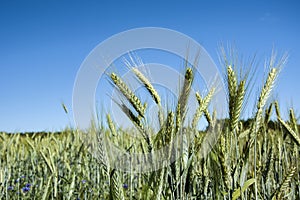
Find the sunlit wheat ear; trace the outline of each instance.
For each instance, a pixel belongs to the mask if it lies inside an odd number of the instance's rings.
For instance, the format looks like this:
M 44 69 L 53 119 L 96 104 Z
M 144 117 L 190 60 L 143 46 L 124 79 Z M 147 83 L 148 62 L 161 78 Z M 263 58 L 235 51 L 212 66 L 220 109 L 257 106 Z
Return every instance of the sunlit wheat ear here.
M 110 167 L 109 161 L 107 155 L 107 151 L 104 141 L 104 133 L 101 132 L 101 133 L 97 135 L 97 140 L 98 144 L 97 151 L 97 158 L 100 162 L 103 167 L 106 174 L 109 175 Z
M 192 84 L 194 77 L 193 71 L 192 68 L 187 68 L 185 73 L 185 77 L 183 87 L 182 87 L 178 102 L 179 105 L 180 103 L 180 113 L 181 119 L 184 119 L 184 117 L 187 107 L 188 100 L 191 89 Z
M 275 101 L 274 106 L 275 106 L 275 110 L 277 118 L 281 118 L 281 115 L 278 101 Z
M 174 120 L 174 114 L 173 112 L 169 112 L 167 119 L 166 130 L 165 134 L 166 136 L 166 143 L 169 144 L 167 143 L 172 143 L 173 136 Z
M 265 105 L 274 86 L 275 81 L 278 75 L 278 69 L 274 68 L 272 68 L 269 73 L 266 81 L 259 97 L 258 103 L 257 106 L 257 110 L 260 111 Z
M 168 160 L 171 160 L 173 146 L 174 132 L 174 113 L 172 112 L 171 111 L 168 115 L 167 119 L 166 136 L 166 146 L 167 144 L 169 148 L 168 155 Z
M 115 169 L 111 171 L 110 176 L 110 199 L 113 200 L 124 200 L 124 196 L 122 188 L 122 184 L 121 184 L 118 172 Z
M 296 133 L 299 133 L 298 129 L 297 120 L 295 116 L 294 110 L 291 108 L 289 112 L 290 122 L 291 125 Z
M 274 86 L 275 81 L 278 75 L 278 69 L 274 68 L 271 68 L 265 83 L 260 94 L 257 105 L 257 111 L 255 117 L 254 131 L 253 134 L 257 133 L 258 129 L 260 128 L 262 116 L 263 110 L 266 103 Z
M 203 106 L 203 111 L 204 115 L 207 120 L 210 126 L 212 123 L 212 119 L 210 114 L 208 110 L 208 107 L 210 102 L 212 98 L 215 93 L 216 89 L 213 87 L 205 97 L 204 99 L 203 97 L 202 103 L 204 107 Z M 196 97 L 198 101 L 198 104 L 201 97 L 200 95 L 196 93 Z
M 160 126 L 162 126 L 164 119 L 163 114 L 163 110 L 161 106 L 161 99 L 158 93 L 153 86 L 147 77 L 135 67 L 134 67 L 130 69 L 132 69 L 134 73 L 138 78 L 144 85 L 147 90 L 150 94 L 153 99 L 158 106 L 158 115 Z
M 204 115 L 209 125 L 209 126 L 213 124 L 212 122 L 212 118 L 210 113 L 209 113 L 208 109 L 206 109 L 202 112 L 204 112 Z
M 227 68 L 227 84 L 228 88 L 229 104 L 229 110 L 230 126 L 230 130 L 233 131 L 238 127 L 238 123 L 240 116 L 244 98 L 245 94 L 245 80 L 242 80 L 238 85 L 237 81 L 237 77 L 235 73 L 235 72 L 230 65 Z
M 113 122 L 110 116 L 110 114 L 107 114 L 107 118 L 106 116 L 107 120 L 107 122 L 110 130 L 113 136 L 116 136 L 117 134 L 114 123 Z
M 195 93 L 199 105 L 198 108 L 197 108 L 192 120 L 192 128 L 195 130 L 202 115 L 207 109 L 212 98 L 215 92 L 215 88 L 212 88 L 209 92 L 205 98 L 202 98 L 198 91 L 197 93 L 196 91 L 196 95 Z
M 141 117 L 144 117 L 145 112 L 146 108 L 146 104 L 144 105 L 143 106 L 140 100 L 128 87 L 115 73 L 111 73 L 110 77 L 111 79 L 118 88 L 120 91 L 124 96 L 130 103 L 138 113 Z
M 229 97 L 229 108 L 234 108 L 234 102 L 237 89 L 237 78 L 235 73 L 231 66 L 229 65 L 227 68 L 227 81 Z M 230 115 L 234 115 L 231 113 L 230 113 Z M 233 111 L 229 111 L 231 112 Z
M 212 88 L 211 88 L 207 95 L 203 98 L 203 100 L 202 104 L 207 107 L 209 104 L 212 98 L 215 93 L 216 89 L 214 87 Z
M 237 92 L 235 98 L 233 110 L 231 118 L 231 129 L 232 131 L 236 129 L 237 128 L 241 113 L 241 111 L 243 103 L 245 92 L 245 82 L 243 79 L 238 86 Z
M 201 105 L 202 101 L 203 101 L 201 96 L 199 92 L 196 92 L 195 94 L 198 104 Z
M 300 137 L 289 125 L 280 118 L 278 118 L 278 120 L 288 131 L 297 144 L 300 146 Z
M 153 99 L 156 103 L 156 104 L 160 105 L 161 101 L 161 99 L 158 93 L 155 89 L 151 83 L 137 68 L 133 67 L 132 70 L 134 73 L 138 78 L 144 85 L 147 90 L 150 94 Z
M 279 199 L 283 199 L 284 194 L 288 193 L 289 187 L 290 189 L 290 184 L 292 180 L 294 175 L 295 175 L 296 171 L 297 168 L 293 166 L 293 167 L 290 168 L 283 181 L 280 185 L 280 186 L 275 192 L 272 196 L 271 199 L 274 200 Z

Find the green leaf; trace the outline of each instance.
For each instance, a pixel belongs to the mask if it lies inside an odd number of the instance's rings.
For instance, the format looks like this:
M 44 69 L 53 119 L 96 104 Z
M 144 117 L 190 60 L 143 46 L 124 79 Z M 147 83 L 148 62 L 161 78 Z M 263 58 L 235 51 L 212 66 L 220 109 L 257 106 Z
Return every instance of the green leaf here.
M 232 200 L 235 200 L 241 196 L 241 192 L 242 193 L 250 186 L 256 181 L 255 178 L 253 178 L 248 180 L 247 180 L 243 186 L 242 188 L 238 188 L 233 192 L 232 196 Z

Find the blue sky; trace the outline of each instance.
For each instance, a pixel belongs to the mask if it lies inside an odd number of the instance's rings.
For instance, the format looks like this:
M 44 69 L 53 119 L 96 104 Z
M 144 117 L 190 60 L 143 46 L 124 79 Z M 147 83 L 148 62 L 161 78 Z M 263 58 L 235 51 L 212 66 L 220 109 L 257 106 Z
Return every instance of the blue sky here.
M 278 51 L 279 55 L 288 50 L 289 55 L 289 61 L 280 76 L 274 95 L 278 98 L 284 113 L 288 107 L 293 106 L 298 114 L 300 109 L 299 77 L 300 71 L 299 61 L 300 55 L 300 4 L 296 1 L 223 1 L 219 0 L 205 1 L 82 1 L 35 0 L 20 1 L 0 0 L 0 131 L 49 131 L 62 129 L 73 123 L 72 114 L 72 93 L 77 71 L 84 59 L 94 47 L 104 40 L 113 35 L 129 29 L 150 26 L 167 28 L 179 31 L 193 38 L 201 44 L 218 64 L 218 48 L 221 43 L 235 45 L 239 53 L 248 58 L 256 53 L 262 67 L 264 59 L 269 56 L 273 48 Z M 65 115 L 60 102 L 64 102 L 71 111 L 69 115 Z

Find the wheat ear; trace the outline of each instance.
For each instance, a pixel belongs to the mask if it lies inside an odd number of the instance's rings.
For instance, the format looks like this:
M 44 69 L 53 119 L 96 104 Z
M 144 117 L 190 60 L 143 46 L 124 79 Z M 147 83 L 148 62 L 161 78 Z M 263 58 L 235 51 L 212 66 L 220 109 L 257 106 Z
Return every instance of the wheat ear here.
M 113 200 L 124 200 L 124 196 L 123 191 L 121 187 L 121 184 L 119 176 L 117 171 L 115 170 L 117 169 L 113 169 L 110 174 L 110 199 Z
M 144 85 L 148 92 L 149 92 L 153 99 L 156 103 L 158 105 L 160 105 L 161 101 L 161 99 L 158 93 L 153 86 L 149 80 L 145 77 L 143 73 L 142 73 L 136 68 L 132 68 L 132 70 L 134 73 L 138 78 Z
M 146 104 L 144 105 L 143 106 L 140 100 L 128 87 L 122 80 L 122 79 L 115 74 L 116 73 L 111 73 L 111 79 L 118 88 L 120 91 L 130 103 L 139 114 L 142 117 L 144 117 L 144 115 L 146 108 Z
M 275 107 L 276 116 L 279 118 L 281 118 L 280 110 L 278 101 L 275 101 L 274 105 Z
M 215 88 L 212 88 L 209 92 L 205 98 L 202 98 L 198 91 L 197 93 L 196 91 L 196 95 L 195 93 L 199 105 L 193 117 L 192 122 L 192 127 L 195 131 L 198 123 L 198 122 L 202 115 L 204 111 L 208 109 L 207 108 L 212 98 L 215 91 Z
M 297 144 L 300 146 L 300 136 L 286 123 L 280 118 L 278 118 L 278 120 L 288 131 Z
M 158 106 L 159 110 L 158 112 L 159 122 L 162 127 L 163 121 L 163 113 L 161 105 L 161 99 L 158 93 L 155 89 L 151 83 L 143 73 L 138 70 L 138 68 L 134 67 L 132 69 L 134 73 L 137 77 L 144 85 L 147 90 L 150 94 L 153 99 Z
M 290 123 L 296 133 L 299 133 L 298 129 L 297 120 L 295 116 L 294 110 L 291 108 L 289 113 L 290 119 Z
M 187 68 L 185 73 L 185 77 L 183 86 L 179 97 L 178 104 L 180 104 L 180 115 L 183 122 L 184 116 L 186 111 L 188 98 L 190 93 L 193 80 L 194 76 L 192 68 Z
M 238 123 L 240 118 L 241 112 L 242 107 L 245 93 L 245 82 L 243 79 L 238 86 L 238 87 L 234 102 L 233 112 L 231 114 L 233 115 L 230 117 L 231 123 L 231 129 L 232 131 L 236 129 L 238 127 Z
M 289 186 L 296 171 L 296 167 L 291 167 L 287 174 L 286 175 L 282 183 L 278 189 L 274 192 L 272 196 L 272 200 L 281 199 L 283 198 L 283 194 L 288 190 L 290 186 Z
M 181 125 L 181 121 L 180 108 L 180 104 L 177 105 L 176 116 L 176 124 L 175 133 L 178 133 L 180 129 Z
M 117 135 L 116 132 L 115 126 L 110 116 L 110 114 L 107 114 L 107 118 L 106 116 L 107 120 L 107 122 L 110 130 L 113 136 L 116 136 Z
M 237 80 L 236 75 L 234 71 L 230 65 L 227 68 L 227 82 L 229 97 L 229 111 L 230 119 L 232 115 L 233 117 L 233 110 L 235 102 L 235 97 L 237 89 Z

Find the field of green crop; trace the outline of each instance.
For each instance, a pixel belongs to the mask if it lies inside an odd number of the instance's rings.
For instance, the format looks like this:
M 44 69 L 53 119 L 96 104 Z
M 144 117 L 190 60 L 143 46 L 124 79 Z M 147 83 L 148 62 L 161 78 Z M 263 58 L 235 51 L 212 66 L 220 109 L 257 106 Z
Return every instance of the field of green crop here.
M 229 64 L 225 66 L 226 72 L 225 79 L 227 89 L 228 119 L 216 119 L 216 113 L 209 109 L 209 104 L 215 92 L 215 88 L 211 88 L 206 95 L 202 95 L 200 90 L 196 94 L 198 105 L 193 118 L 188 126 L 183 126 L 194 75 L 193 67 L 186 66 L 184 80 L 175 111 L 163 109 L 159 94 L 144 75 L 136 68 L 131 69 L 147 90 L 159 109 L 158 115 L 161 129 L 156 133 L 147 124 L 145 117 L 145 111 L 147 107 L 130 89 L 122 78 L 115 73 L 110 73 L 110 79 L 119 92 L 127 102 L 118 104 L 134 125 L 133 129 L 120 130 L 107 114 L 107 126 L 94 125 L 87 133 L 72 129 L 67 129 L 58 133 L 52 133 L 0 134 L 0 199 L 141 199 L 271 199 L 300 199 L 300 164 L 299 160 L 300 146 L 300 140 L 299 127 L 292 107 L 288 119 L 283 119 L 277 102 L 268 101 L 283 62 L 274 63 L 271 58 L 268 72 L 257 98 L 254 116 L 246 121 L 241 119 L 241 114 L 250 80 L 248 76 L 239 76 L 237 70 Z M 111 161 L 112 157 L 105 142 L 104 137 L 115 144 L 127 154 L 137 152 L 152 155 L 148 158 L 154 160 L 161 156 L 170 164 L 152 171 L 138 173 L 134 170 L 124 171 L 113 165 Z M 207 139 L 209 134 L 214 134 L 216 139 L 209 144 L 214 144 L 212 149 L 203 157 L 203 146 L 208 143 Z M 200 118 L 204 118 L 208 124 L 206 131 L 201 131 L 197 129 Z M 168 147 L 162 156 L 152 153 L 163 147 Z M 129 136 L 133 131 L 140 135 L 139 139 L 133 139 Z

